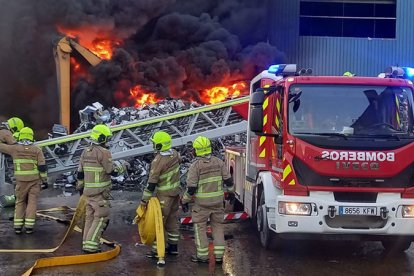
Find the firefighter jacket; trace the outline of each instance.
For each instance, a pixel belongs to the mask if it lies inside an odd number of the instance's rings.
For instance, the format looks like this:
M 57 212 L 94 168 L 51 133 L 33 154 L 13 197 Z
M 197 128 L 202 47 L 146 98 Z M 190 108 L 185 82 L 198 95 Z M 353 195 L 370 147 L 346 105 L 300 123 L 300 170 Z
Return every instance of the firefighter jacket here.
M 17 181 L 27 181 L 42 180 L 42 182 L 47 182 L 47 174 L 46 170 L 45 159 L 42 150 L 38 147 L 32 144 L 28 145 L 17 144 L 11 145 L 0 143 L 0 152 L 5 153 L 11 155 L 13 159 L 14 169 L 14 175 Z
M 5 143 L 9 145 L 16 144 L 17 142 L 10 130 L 9 130 L 5 128 L 0 128 L 0 141 L 1 143 Z
M 157 191 L 157 195 L 166 196 L 175 196 L 179 195 L 180 191 L 180 166 L 181 158 L 178 152 L 172 149 L 165 152 L 157 153 L 157 154 L 151 164 L 151 168 L 149 176 L 148 183 L 143 195 L 142 200 L 147 201 L 151 197 L 156 185 Z
M 111 188 L 111 174 L 113 170 L 112 156 L 110 151 L 99 145 L 92 145 L 85 149 L 82 154 L 79 162 L 78 171 L 78 188 L 84 188 L 83 194 L 86 196 L 94 196 L 100 194 L 104 192 L 108 192 Z M 79 179 L 79 174 L 83 174 L 83 178 Z
M 222 204 L 224 199 L 223 180 L 231 179 L 231 176 L 226 165 L 222 160 L 214 156 L 207 157 L 198 157 L 191 165 L 188 171 L 187 180 L 187 190 L 183 197 L 183 203 L 186 203 L 190 201 L 191 194 L 187 193 L 191 188 L 195 189 L 195 204 L 206 207 L 216 206 Z

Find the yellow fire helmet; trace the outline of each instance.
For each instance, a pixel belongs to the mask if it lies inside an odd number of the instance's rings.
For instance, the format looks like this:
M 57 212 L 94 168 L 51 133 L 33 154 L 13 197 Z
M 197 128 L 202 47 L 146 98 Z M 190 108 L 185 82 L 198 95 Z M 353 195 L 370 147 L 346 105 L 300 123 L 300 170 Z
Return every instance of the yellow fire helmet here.
M 24 128 L 24 124 L 22 120 L 20 118 L 16 117 L 13 117 L 8 120 L 7 119 L 7 123 L 11 132 L 13 133 L 18 132 L 23 128 Z
M 152 141 L 154 148 L 154 150 L 163 152 L 168 150 L 171 148 L 172 142 L 171 136 L 166 132 L 164 131 L 156 131 L 150 139 Z
M 348 71 L 344 73 L 343 76 L 352 77 L 356 75 L 352 73 Z
M 32 141 L 33 143 L 34 139 L 34 133 L 32 129 L 28 127 L 25 127 L 20 130 L 18 138 L 18 141 L 27 140 Z
M 99 124 L 99 125 L 94 126 L 91 132 L 90 136 L 91 140 L 92 140 L 100 144 L 105 143 L 109 140 L 107 139 L 112 136 L 112 133 L 109 127 L 103 124 Z
M 198 136 L 194 141 L 193 143 L 193 147 L 197 156 L 202 156 L 206 155 L 211 154 L 212 151 L 211 144 L 210 140 L 206 137 L 202 136 Z

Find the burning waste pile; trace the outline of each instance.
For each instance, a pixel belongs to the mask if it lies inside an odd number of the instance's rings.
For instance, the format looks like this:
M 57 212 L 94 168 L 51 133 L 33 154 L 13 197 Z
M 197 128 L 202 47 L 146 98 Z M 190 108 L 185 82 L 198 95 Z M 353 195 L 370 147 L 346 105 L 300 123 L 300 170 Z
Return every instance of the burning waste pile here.
M 118 108 L 114 107 L 107 109 L 103 109 L 103 105 L 98 102 L 93 103 L 92 106 L 88 106 L 79 111 L 80 119 L 80 126 L 73 132 L 76 133 L 83 132 L 92 129 L 97 124 L 105 124 L 112 126 L 132 121 L 145 119 L 151 117 L 160 116 L 176 112 L 190 109 L 201 106 L 201 104 L 194 102 L 188 102 L 177 99 L 168 98 L 155 103 L 145 104 L 138 107 L 128 107 Z
M 154 103 L 144 104 L 138 107 L 128 107 L 118 108 L 114 107 L 105 109 L 101 103 L 96 102 L 79 111 L 80 119 L 80 126 L 76 129 L 75 133 L 87 131 L 91 129 L 97 124 L 106 124 L 110 126 L 118 125 L 123 123 L 137 121 L 148 118 L 160 116 L 194 108 L 201 106 L 201 104 L 194 102 L 183 101 L 180 99 L 172 99 L 168 98 Z M 112 178 L 113 186 L 113 190 L 138 191 L 143 191 L 147 182 L 151 162 L 154 156 L 150 153 L 127 160 L 131 166 L 128 172 L 123 175 Z M 246 133 L 228 136 L 212 140 L 213 155 L 224 158 L 224 149 L 228 146 L 244 146 L 246 143 Z M 76 172 L 68 172 L 63 174 L 54 181 L 54 188 L 61 188 L 69 195 L 75 191 L 76 183 Z M 184 146 L 175 147 L 182 157 L 181 169 L 182 183 L 184 183 L 186 173 L 194 157 L 191 143 Z

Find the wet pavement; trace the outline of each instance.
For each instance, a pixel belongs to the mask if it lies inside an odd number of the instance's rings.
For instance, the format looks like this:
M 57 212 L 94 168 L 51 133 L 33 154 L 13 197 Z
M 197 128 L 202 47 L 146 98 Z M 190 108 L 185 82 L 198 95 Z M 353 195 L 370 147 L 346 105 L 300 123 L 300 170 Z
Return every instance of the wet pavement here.
M 286 241 L 282 244 L 273 244 L 268 251 L 261 247 L 256 233 L 250 220 L 225 225 L 227 247 L 223 265 L 216 265 L 213 261 L 209 264 L 198 264 L 190 262 L 190 257 L 195 251 L 193 235 L 190 227 L 183 227 L 179 244 L 180 256 L 166 258 L 166 266 L 161 269 L 157 268 L 155 260 L 146 258 L 145 254 L 149 248 L 140 244 L 136 225 L 132 223 L 141 194 L 132 192 L 113 191 L 113 196 L 110 225 L 104 234 L 104 238 L 121 243 L 121 254 L 113 260 L 98 263 L 37 269 L 33 275 L 224 275 L 414 275 L 414 245 L 404 254 L 392 256 L 385 254 L 379 242 L 311 241 Z M 0 248 L 50 248 L 56 246 L 64 236 L 67 226 L 57 222 L 41 218 L 37 220 L 36 231 L 31 235 L 24 234 L 17 236 L 12 229 L 12 221 L 8 219 L 13 216 L 13 208 L 1 209 L 0 232 Z M 56 253 L 44 254 L 22 253 L 0 253 L 0 275 L 20 275 L 33 265 L 37 258 L 81 254 L 81 234 L 74 232 Z M 50 189 L 42 192 L 39 209 L 63 206 L 76 207 L 79 195 L 63 196 L 60 190 Z M 53 214 L 63 218 L 70 218 L 70 214 L 57 213 Z M 104 246 L 103 250 L 110 249 Z

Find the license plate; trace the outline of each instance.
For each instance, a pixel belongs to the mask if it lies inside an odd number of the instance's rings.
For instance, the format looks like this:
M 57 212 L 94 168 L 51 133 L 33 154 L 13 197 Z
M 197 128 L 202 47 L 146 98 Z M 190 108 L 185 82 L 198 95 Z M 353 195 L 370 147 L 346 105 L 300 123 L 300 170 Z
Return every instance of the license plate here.
M 353 215 L 372 216 L 377 216 L 377 207 L 365 207 L 343 206 L 339 206 L 339 215 Z

